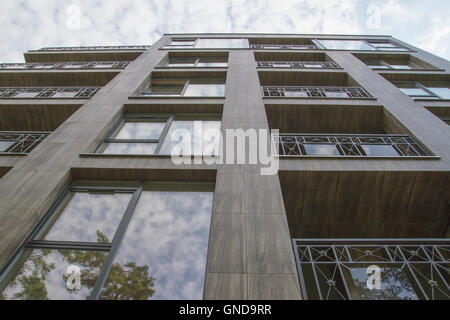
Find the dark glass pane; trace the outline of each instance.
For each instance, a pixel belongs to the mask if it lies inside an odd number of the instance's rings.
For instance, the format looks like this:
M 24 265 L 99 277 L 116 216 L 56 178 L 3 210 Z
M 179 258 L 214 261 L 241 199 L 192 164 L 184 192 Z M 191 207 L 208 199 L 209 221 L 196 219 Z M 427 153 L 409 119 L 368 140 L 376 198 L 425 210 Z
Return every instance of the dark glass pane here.
M 43 249 L 34 249 L 27 252 L 28 256 L 13 280 L 9 284 L 5 289 L 2 294 L 5 299 L 24 300 L 65 300 L 86 299 L 90 294 L 101 269 L 107 257 L 107 253 L 98 251 L 65 250 Z M 69 267 L 78 268 L 80 281 L 78 286 L 74 278 L 68 278 L 75 273 Z
M 100 296 L 101 299 L 201 299 L 203 292 L 213 193 L 209 192 L 168 192 L 144 191 L 141 196 L 122 242 L 117 253 L 110 273 Z

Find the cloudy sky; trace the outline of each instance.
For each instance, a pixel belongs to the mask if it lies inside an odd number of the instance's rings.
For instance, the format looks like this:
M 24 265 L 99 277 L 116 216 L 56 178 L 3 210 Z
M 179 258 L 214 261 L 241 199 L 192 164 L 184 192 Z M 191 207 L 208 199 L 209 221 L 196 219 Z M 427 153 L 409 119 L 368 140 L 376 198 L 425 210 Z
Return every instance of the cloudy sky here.
M 98 0 L 2 0 L 2 9 L 0 13 L 0 33 L 2 62 L 23 62 L 23 52 L 29 49 L 36 49 L 46 46 L 115 45 L 152 44 L 164 33 L 191 32 L 241 32 L 264 33 L 320 33 L 343 34 L 388 34 L 446 58 L 450 60 L 450 24 L 447 17 L 450 12 L 450 1 L 446 0 L 285 0 Z

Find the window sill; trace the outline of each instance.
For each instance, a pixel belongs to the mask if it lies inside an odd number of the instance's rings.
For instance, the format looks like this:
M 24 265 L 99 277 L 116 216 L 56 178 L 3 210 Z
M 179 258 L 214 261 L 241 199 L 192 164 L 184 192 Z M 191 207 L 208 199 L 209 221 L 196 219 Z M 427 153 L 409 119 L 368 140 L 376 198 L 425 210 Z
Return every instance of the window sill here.
M 148 95 L 150 96 L 144 96 L 136 95 L 134 96 L 130 96 L 127 98 L 132 99 L 225 99 L 225 97 L 223 96 L 176 96 L 169 96 L 171 95 L 165 96 L 154 96 Z
M 442 158 L 439 156 L 412 156 L 408 157 L 404 156 L 325 156 L 311 155 L 293 156 L 277 155 L 275 156 L 281 160 L 298 160 L 305 159 L 328 160 L 356 160 L 354 159 L 362 160 L 366 159 L 371 160 L 439 160 Z
M 369 98 L 348 98 L 328 97 L 276 97 L 278 96 L 271 97 L 263 96 L 263 99 L 271 99 L 269 100 L 276 99 L 290 99 L 288 100 L 296 99 L 300 99 L 305 100 L 309 99 L 316 100 L 322 99 L 329 100 L 377 100 L 377 99 L 373 97 Z

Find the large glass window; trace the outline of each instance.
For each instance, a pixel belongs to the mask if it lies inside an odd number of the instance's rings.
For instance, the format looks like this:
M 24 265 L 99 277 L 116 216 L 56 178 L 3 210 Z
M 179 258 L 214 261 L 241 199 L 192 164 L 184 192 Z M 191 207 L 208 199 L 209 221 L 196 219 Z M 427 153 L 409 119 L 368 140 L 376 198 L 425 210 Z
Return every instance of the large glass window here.
M 373 47 L 372 47 L 365 42 L 361 40 L 315 40 L 324 48 L 330 50 L 353 50 L 357 51 L 364 50 L 377 50 Z
M 198 97 L 224 97 L 225 93 L 225 79 L 191 79 L 189 80 L 154 80 L 148 89 L 144 90 L 141 94 L 143 96 L 175 96 Z
M 449 87 L 447 83 L 433 82 L 394 82 L 395 85 L 403 92 L 411 97 L 415 99 L 435 99 L 450 100 L 450 91 Z
M 57 201 L 56 209 L 51 210 L 39 228 L 0 278 L 0 298 L 7 299 L 43 300 L 48 299 L 108 299 L 112 300 L 181 299 L 202 299 L 203 292 L 213 193 L 213 186 L 209 184 L 178 184 L 152 183 L 128 188 L 81 186 L 71 186 Z
M 152 115 L 126 115 L 116 126 L 98 149 L 97 152 L 108 154 L 151 154 L 170 155 L 174 152 L 180 155 L 196 155 L 215 156 L 219 155 L 220 133 L 221 122 L 219 114 L 203 114 L 199 115 L 179 114 L 174 115 L 164 115 L 160 116 Z
M 348 40 L 344 39 L 328 40 L 312 40 L 322 48 L 329 50 L 340 50 L 363 51 L 372 51 L 376 50 L 381 51 L 408 51 L 408 49 L 400 46 L 389 41 L 382 40 L 378 41 L 374 40 Z
M 227 49 L 244 48 L 248 48 L 246 40 L 241 38 L 207 38 L 191 39 L 187 38 L 183 39 L 181 38 L 179 39 L 172 39 L 169 43 L 164 46 L 165 49 L 187 49 L 191 48 L 202 49 Z
M 219 57 L 215 58 L 216 57 L 204 57 L 200 58 L 169 58 L 166 67 L 182 67 L 186 68 L 187 67 L 210 68 L 223 68 L 228 66 L 227 59 Z
M 237 39 L 223 38 L 221 39 L 199 39 L 198 42 L 195 47 L 198 48 L 221 48 L 225 49 L 234 48 L 245 48 L 247 47 L 245 43 L 244 39 Z

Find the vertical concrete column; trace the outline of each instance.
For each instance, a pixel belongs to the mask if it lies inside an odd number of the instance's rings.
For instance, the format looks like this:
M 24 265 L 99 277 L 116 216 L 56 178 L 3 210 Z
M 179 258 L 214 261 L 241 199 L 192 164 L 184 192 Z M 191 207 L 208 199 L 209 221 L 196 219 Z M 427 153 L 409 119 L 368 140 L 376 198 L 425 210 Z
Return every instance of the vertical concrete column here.
M 295 262 L 278 175 L 264 176 L 260 174 L 261 163 L 255 164 L 236 165 L 226 164 L 219 166 L 217 177 L 209 248 L 205 289 L 205 299 L 301 299 Z M 226 84 L 226 98 L 222 121 L 222 130 L 225 136 L 226 129 L 269 129 L 263 101 L 253 52 L 248 50 L 231 50 L 229 56 L 229 65 Z M 257 152 L 253 146 L 246 148 L 247 160 L 249 152 Z

